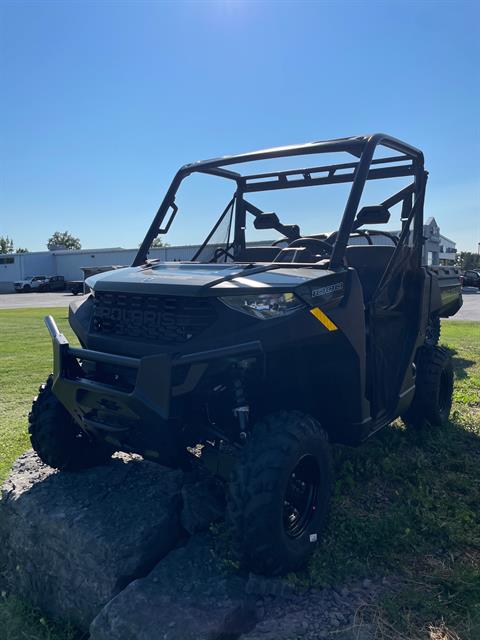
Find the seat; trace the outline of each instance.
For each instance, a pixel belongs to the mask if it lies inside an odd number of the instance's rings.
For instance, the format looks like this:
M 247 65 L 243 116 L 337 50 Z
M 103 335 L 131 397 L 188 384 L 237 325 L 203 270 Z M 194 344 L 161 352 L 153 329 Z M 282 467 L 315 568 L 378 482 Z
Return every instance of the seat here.
M 258 246 L 246 247 L 239 257 L 238 260 L 241 262 L 271 262 L 275 259 L 279 252 L 281 248 L 280 247 L 270 246 Z
M 363 288 L 365 303 L 370 301 L 391 258 L 395 249 L 395 246 L 369 245 L 351 245 L 346 248 L 346 257 L 347 265 L 356 269 Z M 410 251 L 409 247 L 403 247 L 402 251 L 406 250 Z

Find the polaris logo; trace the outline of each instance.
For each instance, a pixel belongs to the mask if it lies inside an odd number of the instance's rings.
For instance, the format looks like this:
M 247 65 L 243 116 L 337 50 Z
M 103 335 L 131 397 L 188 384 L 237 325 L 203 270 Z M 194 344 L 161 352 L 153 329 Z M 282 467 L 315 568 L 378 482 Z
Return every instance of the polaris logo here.
M 97 307 L 95 315 L 100 324 L 102 320 L 111 321 L 117 323 L 126 324 L 130 323 L 139 325 L 142 324 L 148 327 L 159 327 L 163 324 L 175 324 L 176 319 L 174 313 L 169 313 L 160 311 L 150 310 L 119 308 Z
M 344 286 L 342 282 L 337 283 L 320 288 L 316 289 L 313 289 L 311 293 L 312 297 L 319 297 L 328 295 L 334 293 L 334 292 L 343 290 Z
M 94 310 L 92 328 L 94 332 L 106 335 L 131 337 L 166 342 L 185 342 L 212 324 L 216 317 L 209 301 L 188 297 L 177 298 L 169 296 L 136 295 L 121 293 L 97 292 L 94 302 Z

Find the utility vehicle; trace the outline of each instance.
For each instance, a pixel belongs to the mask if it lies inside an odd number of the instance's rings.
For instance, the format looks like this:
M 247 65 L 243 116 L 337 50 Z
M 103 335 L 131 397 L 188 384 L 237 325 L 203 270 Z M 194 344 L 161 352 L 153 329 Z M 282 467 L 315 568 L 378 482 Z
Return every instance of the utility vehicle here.
M 51 276 L 47 277 L 47 281 L 45 285 L 44 290 L 49 291 L 62 291 L 66 289 L 66 284 L 64 276 L 58 275 L 54 275 L 56 276 Z
M 76 281 L 71 281 L 67 282 L 67 289 L 70 290 L 73 295 L 76 296 L 79 294 L 84 292 L 84 281 L 82 280 L 74 280 Z
M 202 464 L 227 482 L 228 510 L 242 562 L 256 572 L 281 573 L 299 568 L 306 562 L 326 523 L 333 481 L 330 442 L 358 444 L 399 416 L 416 427 L 447 421 L 452 401 L 453 372 L 449 356 L 429 335 L 429 329 L 439 318 L 454 314 L 462 304 L 458 269 L 421 266 L 424 195 L 427 178 L 422 152 L 388 135 L 376 134 L 277 148 L 187 164 L 177 172 L 131 266 L 87 278 L 91 293 L 86 299 L 70 304 L 69 322 L 82 347 L 70 346 L 50 316 L 45 319 L 53 341 L 54 371 L 33 404 L 30 420 L 31 443 L 43 461 L 56 468 L 74 470 L 105 462 L 115 450 L 140 453 L 143 457 L 177 469 Z M 182 212 L 176 201 L 178 188 L 193 174 L 206 174 L 232 185 L 231 198 L 189 261 L 168 263 L 147 258 L 155 236 L 167 233 L 174 222 L 182 223 Z M 256 193 L 284 195 L 293 189 L 313 189 L 334 184 L 352 185 L 336 230 L 321 232 L 327 212 L 316 207 L 309 229 L 300 216 L 287 220 L 252 203 Z M 362 203 L 367 183 L 382 180 L 397 184 L 400 177 L 406 184 L 380 201 Z M 246 234 L 250 227 L 279 238 L 267 245 L 248 244 Z M 399 233 L 365 228 L 388 223 L 393 208 L 399 209 Z M 270 168 L 277 162 L 296 161 L 303 156 L 301 169 Z M 317 158 L 323 154 L 340 156 L 341 163 L 321 164 Z M 250 165 L 266 161 L 269 171 L 250 171 Z

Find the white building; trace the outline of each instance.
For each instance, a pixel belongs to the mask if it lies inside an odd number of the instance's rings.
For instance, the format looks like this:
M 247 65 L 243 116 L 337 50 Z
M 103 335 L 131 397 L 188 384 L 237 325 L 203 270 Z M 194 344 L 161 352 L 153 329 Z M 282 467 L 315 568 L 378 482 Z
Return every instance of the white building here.
M 133 261 L 138 249 L 108 248 L 100 249 L 62 250 L 9 254 L 0 254 L 0 292 L 14 291 L 13 283 L 28 276 L 41 275 L 49 276 L 56 275 L 62 275 L 67 280 L 83 280 L 83 269 L 111 266 L 130 266 Z M 424 264 L 435 265 L 443 264 L 448 265 L 453 265 L 456 258 L 456 249 L 455 242 L 441 235 L 438 225 L 433 217 L 429 217 L 424 226 Z M 149 258 L 172 261 L 177 260 L 190 260 L 200 245 L 186 245 L 150 249 Z M 380 244 L 388 243 L 388 237 L 376 236 L 374 242 Z M 266 241 L 248 244 L 270 244 Z
M 43 275 L 47 276 L 58 275 L 64 276 L 65 280 L 83 280 L 83 268 L 92 268 L 108 266 L 130 266 L 139 249 L 107 248 L 100 249 L 62 250 L 0 255 L 0 292 L 14 291 L 13 283 L 28 276 Z M 177 260 L 190 260 L 198 246 L 187 245 L 182 246 L 159 248 L 152 248 L 149 253 L 149 257 L 172 261 Z
M 423 264 L 434 266 L 443 265 L 449 265 L 451 266 L 455 264 L 457 254 L 456 249 L 456 243 L 440 234 L 439 227 L 434 218 L 430 217 L 423 226 L 423 236 L 424 240 L 423 253 Z M 389 239 L 385 236 L 372 236 L 372 243 L 382 245 L 390 244 Z M 362 244 L 366 241 L 361 238 L 353 238 L 351 244 Z M 395 230 L 389 232 L 400 236 L 400 231 Z

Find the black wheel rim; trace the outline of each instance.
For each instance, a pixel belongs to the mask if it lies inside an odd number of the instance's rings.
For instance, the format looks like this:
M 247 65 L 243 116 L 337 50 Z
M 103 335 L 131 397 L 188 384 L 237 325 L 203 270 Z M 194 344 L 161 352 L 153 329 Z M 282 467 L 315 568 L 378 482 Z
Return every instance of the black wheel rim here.
M 287 483 L 284 497 L 283 508 L 283 521 L 285 533 L 291 538 L 296 538 L 302 535 L 307 528 L 315 514 L 320 484 L 320 472 L 318 464 L 315 458 L 310 455 L 305 455 L 298 462 L 291 474 Z

